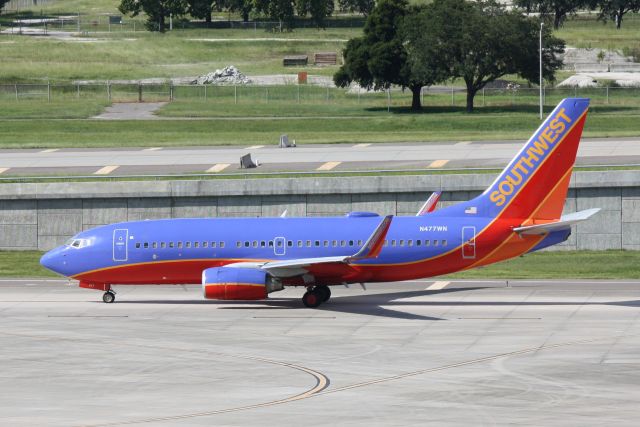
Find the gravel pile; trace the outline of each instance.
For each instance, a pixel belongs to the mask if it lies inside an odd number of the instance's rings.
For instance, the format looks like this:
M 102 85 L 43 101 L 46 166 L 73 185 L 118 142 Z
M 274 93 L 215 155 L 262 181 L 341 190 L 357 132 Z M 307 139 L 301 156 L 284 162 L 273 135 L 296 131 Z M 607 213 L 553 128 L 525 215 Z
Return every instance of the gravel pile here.
M 220 70 L 203 75 L 199 77 L 191 83 L 200 85 L 209 84 L 248 84 L 252 81 L 243 74 L 234 66 L 230 65 Z

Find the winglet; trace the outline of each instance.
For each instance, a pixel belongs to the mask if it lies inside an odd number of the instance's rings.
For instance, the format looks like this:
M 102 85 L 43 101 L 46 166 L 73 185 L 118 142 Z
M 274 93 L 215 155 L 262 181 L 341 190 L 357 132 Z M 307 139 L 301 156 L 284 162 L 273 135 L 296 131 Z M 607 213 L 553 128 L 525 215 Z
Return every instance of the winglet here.
M 437 191 L 432 193 L 417 213 L 416 216 L 421 216 L 427 213 L 434 211 L 442 193 L 441 191 Z
M 368 239 L 362 248 L 355 254 L 348 259 L 353 260 L 371 258 L 377 258 L 384 244 L 385 239 L 393 218 L 393 215 L 387 215 L 380 223 Z

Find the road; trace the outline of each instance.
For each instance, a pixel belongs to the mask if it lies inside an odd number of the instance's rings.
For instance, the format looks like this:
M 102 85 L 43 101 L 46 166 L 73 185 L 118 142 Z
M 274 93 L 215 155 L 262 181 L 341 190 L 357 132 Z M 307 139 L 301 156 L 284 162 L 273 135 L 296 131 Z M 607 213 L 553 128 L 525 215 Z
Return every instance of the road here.
M 84 149 L 9 150 L 0 150 L 0 176 L 15 175 L 59 175 L 63 174 L 106 175 L 154 174 L 207 172 L 214 173 L 238 172 L 240 157 L 249 153 L 261 165 L 252 172 L 281 171 L 328 171 L 396 169 L 437 169 L 479 167 L 503 167 L 521 148 L 523 141 L 452 141 L 437 143 L 303 145 L 296 148 L 281 149 L 276 146 L 212 147 Z M 640 138 L 612 138 L 608 139 L 584 139 L 580 146 L 577 165 L 587 165 L 640 164 Z
M 0 426 L 108 426 L 133 425 L 174 426 L 300 426 L 540 425 L 635 426 L 640 414 L 640 315 L 640 281 L 509 281 L 421 281 L 369 285 L 366 292 L 359 287 L 335 288 L 332 300 L 316 310 L 301 307 L 301 289 L 286 289 L 267 301 L 229 302 L 202 301 L 200 286 L 118 287 L 118 302 L 109 305 L 100 302 L 101 293 L 54 281 L 0 279 L 2 390 L 0 394 Z

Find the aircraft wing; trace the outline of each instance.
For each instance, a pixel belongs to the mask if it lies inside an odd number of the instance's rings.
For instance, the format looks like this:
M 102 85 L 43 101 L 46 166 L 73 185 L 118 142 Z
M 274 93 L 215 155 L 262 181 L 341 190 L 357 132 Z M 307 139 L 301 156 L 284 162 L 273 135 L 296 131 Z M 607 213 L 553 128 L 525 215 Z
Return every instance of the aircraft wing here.
M 393 216 L 389 215 L 384 218 L 376 228 L 359 251 L 353 255 L 293 259 L 278 261 L 270 261 L 262 263 L 258 262 L 241 262 L 228 265 L 228 267 L 241 268 L 259 268 L 268 272 L 275 277 L 293 277 L 305 274 L 309 274 L 322 273 L 340 275 L 353 271 L 349 265 L 351 261 L 374 258 L 377 258 L 383 246 L 386 235 L 390 227 Z
M 562 230 L 570 228 L 570 226 L 582 221 L 586 220 L 598 212 L 601 208 L 590 209 L 565 215 L 562 216 L 559 221 L 552 222 L 544 224 L 539 224 L 526 226 L 522 226 L 514 228 L 513 231 L 520 234 L 531 235 L 540 235 L 550 233 L 550 232 Z

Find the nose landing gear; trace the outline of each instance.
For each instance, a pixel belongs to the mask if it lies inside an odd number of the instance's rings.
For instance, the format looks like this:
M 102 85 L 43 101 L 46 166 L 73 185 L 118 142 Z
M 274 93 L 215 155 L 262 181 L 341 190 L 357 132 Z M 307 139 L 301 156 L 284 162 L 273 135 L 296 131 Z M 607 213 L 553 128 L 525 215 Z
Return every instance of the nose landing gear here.
M 106 303 L 113 303 L 115 300 L 115 292 L 111 290 L 107 290 L 103 295 L 103 302 Z
M 305 306 L 309 308 L 317 308 L 321 304 L 328 301 L 331 296 L 331 292 L 329 287 L 325 285 L 319 285 L 309 289 L 302 297 L 302 301 Z

